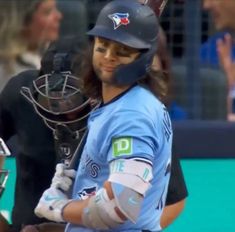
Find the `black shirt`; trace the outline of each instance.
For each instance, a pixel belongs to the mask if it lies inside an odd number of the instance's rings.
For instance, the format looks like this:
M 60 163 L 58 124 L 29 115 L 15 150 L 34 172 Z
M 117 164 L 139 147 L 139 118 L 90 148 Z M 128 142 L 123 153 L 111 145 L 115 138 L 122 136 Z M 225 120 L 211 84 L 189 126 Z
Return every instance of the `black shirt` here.
M 186 185 L 183 173 L 178 155 L 177 156 L 174 152 L 174 145 L 173 145 L 172 164 L 171 169 L 171 173 L 168 190 L 166 201 L 166 205 L 170 205 L 182 200 L 188 196 L 187 186 Z M 174 140 L 173 138 L 173 142 L 174 144 Z

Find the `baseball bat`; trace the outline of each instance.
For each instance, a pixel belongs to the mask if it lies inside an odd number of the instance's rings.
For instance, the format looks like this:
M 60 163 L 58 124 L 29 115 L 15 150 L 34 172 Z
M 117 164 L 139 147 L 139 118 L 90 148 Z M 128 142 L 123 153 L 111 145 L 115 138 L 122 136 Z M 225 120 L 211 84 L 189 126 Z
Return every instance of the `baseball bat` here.
M 86 129 L 74 153 L 69 163 L 68 168 L 73 169 L 77 169 L 78 166 L 80 161 L 81 156 L 86 140 L 88 132 L 88 130 Z

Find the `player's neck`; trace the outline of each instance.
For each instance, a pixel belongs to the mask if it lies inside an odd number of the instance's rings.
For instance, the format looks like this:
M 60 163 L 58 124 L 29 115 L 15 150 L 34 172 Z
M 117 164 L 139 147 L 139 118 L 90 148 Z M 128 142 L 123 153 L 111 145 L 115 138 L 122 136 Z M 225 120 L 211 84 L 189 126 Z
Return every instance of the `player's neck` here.
M 114 98 L 119 95 L 125 91 L 130 87 L 129 85 L 123 86 L 116 86 L 103 83 L 102 86 L 102 93 L 103 103 L 106 103 L 110 101 Z

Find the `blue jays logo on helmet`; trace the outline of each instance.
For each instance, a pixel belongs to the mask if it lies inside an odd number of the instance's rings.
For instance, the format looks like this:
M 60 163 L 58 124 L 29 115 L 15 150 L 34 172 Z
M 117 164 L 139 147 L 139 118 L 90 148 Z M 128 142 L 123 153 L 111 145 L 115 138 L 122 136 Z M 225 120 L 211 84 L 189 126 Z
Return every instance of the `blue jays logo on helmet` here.
M 122 25 L 126 25 L 130 23 L 129 16 L 129 14 L 127 13 L 113 13 L 115 14 L 111 14 L 107 16 L 113 21 L 114 25 L 114 29 L 116 29 Z

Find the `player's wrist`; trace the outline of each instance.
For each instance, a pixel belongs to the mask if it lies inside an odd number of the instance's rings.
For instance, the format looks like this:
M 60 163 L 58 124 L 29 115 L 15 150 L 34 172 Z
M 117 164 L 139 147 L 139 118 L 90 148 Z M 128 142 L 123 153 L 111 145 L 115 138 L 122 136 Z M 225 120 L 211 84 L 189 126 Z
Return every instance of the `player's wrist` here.
M 88 198 L 84 200 L 77 200 L 73 199 L 66 205 L 65 206 L 62 211 L 62 216 L 65 221 L 70 223 L 77 224 L 83 224 L 82 217 L 83 211 L 88 205 L 90 198 Z
M 63 213 L 62 213 L 64 208 L 71 200 L 72 199 L 68 199 L 66 195 L 63 192 L 56 188 L 51 187 L 44 192 L 39 202 L 34 211 L 37 216 L 41 218 L 43 217 L 56 222 L 65 222 L 64 218 L 63 217 Z
M 58 210 L 57 215 L 55 215 L 58 220 L 58 222 L 67 222 L 67 221 L 64 215 L 65 209 L 73 200 L 71 199 L 67 200 L 63 201 L 65 202 L 61 202 L 61 206 L 57 208 L 59 209 Z
M 68 210 L 70 203 L 71 205 L 74 200 L 71 199 L 67 201 L 67 204 L 66 202 L 62 208 L 61 207 L 60 217 L 61 215 L 61 220 L 65 221 L 63 222 L 68 222 L 69 221 L 66 216 L 67 215 L 66 211 L 67 213 L 67 208 Z

